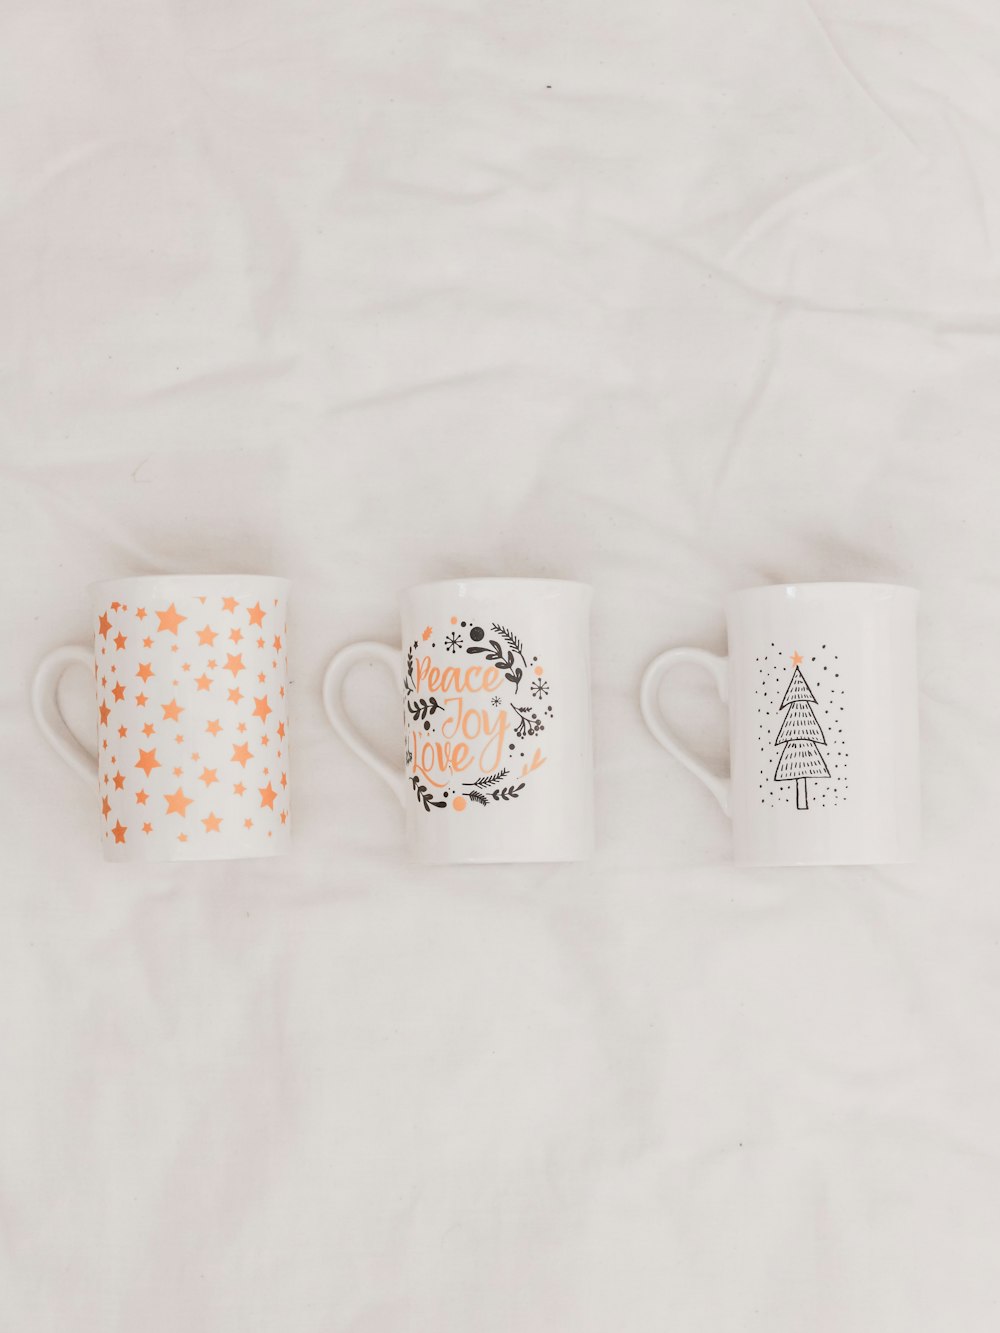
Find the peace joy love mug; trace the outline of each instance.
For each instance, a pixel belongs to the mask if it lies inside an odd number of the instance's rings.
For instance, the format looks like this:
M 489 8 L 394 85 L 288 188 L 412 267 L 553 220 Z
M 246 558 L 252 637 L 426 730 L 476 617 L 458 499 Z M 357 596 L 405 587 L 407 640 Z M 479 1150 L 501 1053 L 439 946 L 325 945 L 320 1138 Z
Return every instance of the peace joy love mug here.
M 356 643 L 339 651 L 328 666 L 322 691 L 330 722 L 347 745 L 389 785 L 405 809 L 410 850 L 417 860 L 437 863 L 579 861 L 592 855 L 594 838 L 589 649 L 590 587 L 574 582 L 538 579 L 471 578 L 420 585 L 401 593 L 402 650 L 375 642 Z M 396 683 L 403 727 L 402 763 L 389 764 L 376 753 L 347 716 L 342 699 L 343 680 L 356 665 L 385 664 Z
M 32 689 L 33 711 L 43 733 L 65 761 L 98 791 L 101 840 L 106 860 L 189 860 L 271 856 L 288 850 L 290 840 L 287 723 L 287 581 L 274 577 L 165 575 L 122 579 L 91 585 L 94 648 L 68 645 L 51 652 L 38 667 Z M 58 684 L 66 669 L 77 665 L 85 667 L 95 680 L 97 720 L 93 747 L 84 744 L 70 731 L 58 707 Z
M 667 650 L 648 667 L 639 690 L 643 716 L 654 737 L 710 789 L 732 820 L 735 860 L 746 865 L 881 864 L 915 861 L 919 854 L 920 821 L 916 647 L 917 591 L 903 586 L 854 583 L 820 583 L 761 587 L 733 594 L 727 599 L 728 658 L 688 647 Z M 731 777 L 717 778 L 677 740 L 663 721 L 657 697 L 663 675 L 684 662 L 707 668 L 730 711 Z

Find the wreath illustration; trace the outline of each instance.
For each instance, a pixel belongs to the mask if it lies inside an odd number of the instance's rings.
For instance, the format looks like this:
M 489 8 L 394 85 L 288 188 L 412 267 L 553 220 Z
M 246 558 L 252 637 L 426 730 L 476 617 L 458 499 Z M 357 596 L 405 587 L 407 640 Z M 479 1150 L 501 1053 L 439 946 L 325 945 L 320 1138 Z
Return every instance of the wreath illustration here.
M 495 710 L 507 710 L 509 733 L 514 739 L 508 743 L 509 756 L 504 767 L 470 781 L 458 777 L 441 793 L 432 789 L 415 773 L 408 777 L 418 802 L 425 811 L 450 808 L 459 811 L 474 807 L 487 808 L 519 799 L 526 786 L 525 779 L 547 761 L 537 745 L 532 755 L 522 749 L 517 756 L 524 761 L 518 774 L 513 771 L 515 743 L 537 739 L 545 730 L 546 723 L 554 717 L 549 683 L 536 656 L 529 660 L 522 640 L 508 627 L 491 621 L 489 628 L 451 616 L 451 629 L 441 639 L 446 654 L 451 657 L 479 657 L 499 674 L 502 684 L 492 691 L 486 706 Z M 404 701 L 407 729 L 435 730 L 434 716 L 445 709 L 445 703 L 435 694 L 419 695 L 415 674 L 415 655 L 422 645 L 418 637 L 407 648 L 404 681 Z M 413 752 L 407 744 L 405 755 L 407 769 L 413 761 Z M 422 634 L 425 642 L 431 638 L 434 629 L 428 626 Z

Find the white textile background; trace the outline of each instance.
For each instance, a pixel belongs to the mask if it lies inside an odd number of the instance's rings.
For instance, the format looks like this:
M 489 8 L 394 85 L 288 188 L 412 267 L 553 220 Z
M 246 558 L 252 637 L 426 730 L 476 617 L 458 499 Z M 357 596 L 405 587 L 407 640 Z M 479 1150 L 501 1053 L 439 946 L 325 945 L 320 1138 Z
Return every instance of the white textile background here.
M 0 947 L 0 1329 L 40 1333 L 991 1333 L 1000 1325 L 1000 764 L 1000 446 L 1000 15 L 991 0 L 442 0 L 160 0 L 7 0 L 0 23 L 0 403 L 3 620 Z M 921 663 L 926 859 L 912 869 L 735 871 L 721 810 L 644 732 L 635 703 L 641 668 L 664 645 L 723 647 L 724 592 L 777 578 L 907 580 L 923 590 Z M 427 870 L 405 864 L 396 803 L 329 733 L 317 691 L 326 659 L 347 639 L 396 636 L 394 590 L 419 579 L 483 572 L 574 577 L 593 583 L 599 854 L 591 866 Z M 266 569 L 290 577 L 295 853 L 285 861 L 143 867 L 101 863 L 92 796 L 43 744 L 27 711 L 30 674 L 45 650 L 87 636 L 86 582 L 130 572 Z M 722 763 L 726 723 L 705 679 L 678 677 L 668 708 L 691 742 Z M 353 682 L 352 702 L 388 752 L 396 740 L 390 684 L 374 671 Z M 76 681 L 66 705 L 87 725 L 85 685 Z

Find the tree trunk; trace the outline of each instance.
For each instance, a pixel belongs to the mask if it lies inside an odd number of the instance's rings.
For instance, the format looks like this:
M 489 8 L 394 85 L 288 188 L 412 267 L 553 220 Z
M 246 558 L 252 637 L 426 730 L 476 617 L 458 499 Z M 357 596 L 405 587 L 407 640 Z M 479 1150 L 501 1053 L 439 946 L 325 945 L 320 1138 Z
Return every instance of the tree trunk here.
M 807 782 L 807 778 L 796 778 L 796 799 L 797 809 L 808 809 Z

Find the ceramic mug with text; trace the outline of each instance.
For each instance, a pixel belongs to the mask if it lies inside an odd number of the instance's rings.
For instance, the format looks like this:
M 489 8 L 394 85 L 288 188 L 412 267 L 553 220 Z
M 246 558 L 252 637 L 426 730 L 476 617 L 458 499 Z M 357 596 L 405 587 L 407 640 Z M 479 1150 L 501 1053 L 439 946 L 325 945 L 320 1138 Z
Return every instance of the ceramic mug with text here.
M 324 701 L 331 724 L 348 746 L 390 786 L 405 810 L 410 848 L 416 860 L 439 863 L 573 861 L 589 858 L 593 850 L 593 796 L 589 648 L 590 588 L 575 582 L 541 579 L 469 578 L 419 585 L 401 594 L 402 649 L 369 642 L 350 645 L 334 655 L 324 679 Z M 402 723 L 401 762 L 389 763 L 375 753 L 348 716 L 341 696 L 344 679 L 355 666 L 383 663 L 393 676 Z

